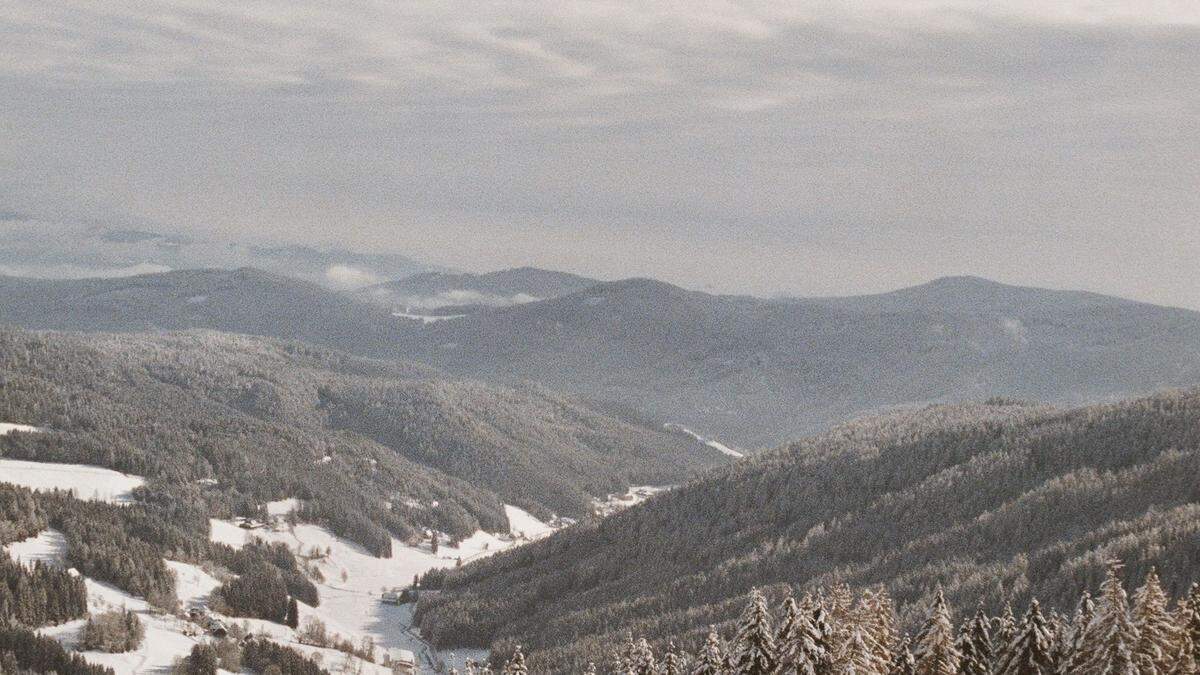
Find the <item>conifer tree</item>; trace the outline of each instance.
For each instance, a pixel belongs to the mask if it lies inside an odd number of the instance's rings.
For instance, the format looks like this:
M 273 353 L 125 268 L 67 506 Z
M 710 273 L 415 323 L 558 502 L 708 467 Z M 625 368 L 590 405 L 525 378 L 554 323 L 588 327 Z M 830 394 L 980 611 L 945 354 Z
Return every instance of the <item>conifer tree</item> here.
M 994 651 L 997 653 L 1002 652 L 1005 647 L 1011 642 L 1015 635 L 1017 630 L 1017 622 L 1010 603 L 1006 603 L 1003 613 L 999 616 L 992 619 L 992 636 Z
M 893 657 L 892 648 L 898 639 L 897 623 L 894 604 L 884 588 L 881 587 L 864 591 L 855 612 L 855 620 L 864 630 L 863 638 L 878 662 L 889 665 Z
M 735 672 L 739 675 L 770 675 L 776 671 L 777 659 L 774 638 L 770 624 L 770 615 L 765 597 L 755 588 L 751 593 L 749 602 L 741 618 L 735 640 L 735 655 L 734 662 Z
M 517 645 L 512 655 L 506 663 L 503 670 L 503 675 L 528 675 L 528 671 L 525 663 L 525 659 L 520 645 Z
M 781 614 L 782 618 L 775 639 L 780 665 L 784 663 L 784 658 L 799 631 L 799 625 L 804 619 L 799 605 L 793 596 L 789 595 L 784 602 Z
M 657 675 L 658 667 L 653 651 L 646 638 L 640 638 L 635 645 L 631 660 L 631 666 L 630 671 L 636 675 Z
M 726 658 L 722 648 L 720 638 L 714 627 L 710 626 L 710 630 L 703 646 L 695 661 L 695 666 L 692 670 L 692 675 L 724 675 L 728 672 L 726 666 Z
M 1048 622 L 1040 610 L 1040 606 L 1037 600 L 1033 598 L 1013 640 L 1003 651 L 994 672 L 998 675 L 1050 675 L 1055 672 L 1052 654 L 1052 636 Z
M 1193 584 L 1187 596 L 1180 598 L 1176 615 L 1176 623 L 1178 627 L 1176 653 L 1182 669 L 1190 668 L 1200 673 L 1200 584 Z
M 862 626 L 854 626 L 851 630 L 850 638 L 845 645 L 843 654 L 837 659 L 840 666 L 837 672 L 846 675 L 887 675 L 890 664 L 880 660 L 872 647 L 868 642 L 866 632 Z
M 685 672 L 685 663 L 674 642 L 670 640 L 663 658 L 661 670 L 662 675 L 683 675 Z
M 632 670 L 634 654 L 636 647 L 632 632 L 627 632 L 621 648 L 613 652 L 612 656 L 612 660 L 609 666 L 609 672 L 613 675 L 625 675 Z
M 594 662 L 589 662 L 587 667 L 582 675 L 597 675 L 597 671 L 596 666 Z
M 1186 617 L 1180 622 L 1182 628 L 1189 634 L 1194 650 L 1193 654 L 1198 666 L 1200 666 L 1200 584 L 1193 584 L 1186 599 L 1183 604 Z
M 830 671 L 830 658 L 826 637 L 826 631 L 816 623 L 819 616 L 823 626 L 824 610 L 814 604 L 811 596 L 807 596 L 799 606 L 790 597 L 785 605 L 784 626 L 777 639 L 778 659 L 778 667 L 780 675 L 821 675 Z
M 296 629 L 299 625 L 299 615 L 298 602 L 295 597 L 290 597 L 285 618 L 285 625 Z
M 1051 636 L 1051 661 L 1057 673 L 1061 665 L 1068 660 L 1070 629 L 1070 621 L 1054 608 L 1047 615 L 1048 626 Z
M 1120 577 L 1122 566 L 1119 561 L 1114 560 L 1109 562 L 1105 580 L 1102 585 L 1100 600 L 1084 641 L 1083 650 L 1085 654 L 1084 667 L 1079 671 L 1085 675 L 1140 675 L 1134 659 L 1133 651 L 1138 639 L 1137 631 L 1130 617 L 1127 594 L 1122 585 Z
M 893 659 L 887 675 L 915 675 L 916 669 L 915 659 L 911 650 L 911 639 L 906 635 L 899 643 L 895 649 Z
M 844 652 L 845 643 L 849 640 L 854 598 L 850 587 L 845 582 L 839 582 L 832 587 L 828 596 L 819 598 L 819 603 L 824 607 L 829 631 L 827 641 L 831 662 L 836 667 L 835 661 L 838 655 Z
M 993 656 L 993 648 L 988 627 L 989 621 L 980 607 L 971 620 L 962 625 L 956 646 L 960 654 L 959 675 L 988 675 L 991 671 Z
M 1084 590 L 1078 603 L 1070 626 L 1064 641 L 1065 645 L 1063 658 L 1058 665 L 1057 672 L 1061 675 L 1068 675 L 1081 672 L 1086 665 L 1088 659 L 1085 644 L 1090 626 L 1095 614 L 1095 605 L 1088 590 Z
M 1156 570 L 1152 567 L 1143 584 L 1134 594 L 1133 613 L 1133 622 L 1138 634 L 1137 644 L 1133 647 L 1135 661 L 1142 675 L 1166 675 L 1171 669 L 1180 630 L 1168 611 L 1168 599 L 1161 586 Z
M 916 639 L 913 653 L 915 661 L 915 671 L 917 675 L 956 675 L 959 663 L 959 654 L 954 644 L 954 632 L 949 609 L 940 586 L 929 608 L 926 621 Z

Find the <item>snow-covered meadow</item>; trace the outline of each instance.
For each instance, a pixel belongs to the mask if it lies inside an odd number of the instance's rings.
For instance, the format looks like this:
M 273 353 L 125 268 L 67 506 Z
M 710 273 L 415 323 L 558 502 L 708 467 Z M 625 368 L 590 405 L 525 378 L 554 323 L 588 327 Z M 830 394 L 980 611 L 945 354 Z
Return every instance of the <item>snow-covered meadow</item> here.
M 75 464 L 61 464 L 8 459 L 0 459 L 0 482 L 15 484 L 38 491 L 44 491 L 56 489 L 69 491 L 79 499 L 102 501 L 113 503 L 132 503 L 132 490 L 145 484 L 145 480 L 141 477 L 89 465 Z
M 440 660 L 448 667 L 461 667 L 467 659 L 481 660 L 487 653 L 475 650 L 434 653 L 412 628 L 412 606 L 387 604 L 382 601 L 383 591 L 410 585 L 414 577 L 432 569 L 452 567 L 550 534 L 554 529 L 521 509 L 506 505 L 512 536 L 500 536 L 480 531 L 464 540 L 456 548 L 444 543 L 434 554 L 429 545 L 412 546 L 397 539 L 392 540 L 393 555 L 388 559 L 377 558 L 358 545 L 344 540 L 317 525 L 301 524 L 282 530 L 267 528 L 247 530 L 232 522 L 214 519 L 210 521 L 212 539 L 236 547 L 244 546 L 251 536 L 270 542 L 282 542 L 298 553 L 298 557 L 317 567 L 325 579 L 317 584 L 320 600 L 319 607 L 300 606 L 301 625 L 310 615 L 325 623 L 329 631 L 357 643 L 369 636 L 380 649 L 380 655 L 387 653 L 397 656 L 404 650 L 416 654 L 425 673 L 433 660 Z M 294 501 L 268 503 L 268 513 L 279 515 L 295 505 Z
M 90 465 L 40 462 L 0 458 L 0 482 L 9 483 L 40 491 L 56 489 L 71 491 L 78 499 L 104 501 L 114 503 L 131 503 L 133 489 L 145 484 L 144 478 Z M 41 433 L 45 431 L 37 427 L 10 423 L 0 423 L 0 436 L 14 432 Z
M 548 535 L 556 529 L 515 506 L 505 506 L 512 533 L 503 536 L 479 531 L 455 546 L 444 543 L 435 554 L 428 542 L 415 546 L 393 539 L 393 556 L 384 560 L 320 527 L 312 524 L 245 529 L 233 521 L 210 519 L 210 539 L 238 548 L 244 546 L 251 537 L 285 544 L 324 578 L 317 585 L 321 602 L 316 608 L 300 603 L 301 627 L 309 616 L 322 621 L 329 632 L 359 644 L 367 636 L 377 644 L 377 657 L 416 657 L 420 672 L 431 672 L 434 662 L 461 669 L 467 659 L 482 660 L 487 654 L 480 650 L 435 653 L 412 628 L 412 606 L 383 603 L 383 591 L 409 586 L 415 577 L 433 569 L 453 567 Z M 151 608 L 144 600 L 92 579 L 85 579 L 90 613 L 125 607 L 139 613 L 147 632 L 141 648 L 125 654 L 83 653 L 87 660 L 112 667 L 118 674 L 168 672 L 175 660 L 185 655 L 205 636 L 195 623 Z M 16 484 L 36 490 L 68 490 L 80 498 L 120 504 L 133 502 L 132 490 L 145 484 L 144 478 L 94 466 L 0 459 L 0 482 Z M 226 619 L 319 659 L 326 668 L 348 665 L 363 673 L 391 673 L 385 666 L 367 663 L 333 650 L 299 644 L 295 629 L 262 620 Z M 210 594 L 222 584 L 219 578 L 194 564 L 165 560 L 176 577 L 177 595 L 182 607 L 207 606 Z M 62 534 L 52 529 L 5 547 L 8 556 L 27 564 L 39 561 L 59 565 L 66 564 L 67 544 Z M 77 644 L 85 619 L 41 630 L 71 648 Z M 298 500 L 288 499 L 267 503 L 266 511 L 278 525 L 286 520 L 282 517 L 299 506 Z M 42 431 L 26 425 L 0 424 L 0 433 Z

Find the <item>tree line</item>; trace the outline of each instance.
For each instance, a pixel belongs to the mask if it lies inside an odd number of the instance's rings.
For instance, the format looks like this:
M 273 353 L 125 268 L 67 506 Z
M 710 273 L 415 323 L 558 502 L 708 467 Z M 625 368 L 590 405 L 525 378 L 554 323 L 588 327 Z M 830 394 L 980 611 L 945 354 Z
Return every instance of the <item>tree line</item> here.
M 900 675 L 1195 675 L 1200 672 L 1200 585 L 1194 585 L 1172 605 L 1154 569 L 1130 598 L 1122 582 L 1122 563 L 1111 560 L 1095 598 L 1085 590 L 1071 615 L 1045 609 L 1034 597 L 1018 616 L 1009 605 L 1001 614 L 989 615 L 980 607 L 957 622 L 941 588 L 935 591 L 914 634 L 904 634 L 892 600 L 883 587 L 865 589 L 856 596 L 844 583 L 796 598 L 790 595 L 772 612 L 766 594 L 755 589 L 731 632 L 723 635 L 713 626 L 693 652 L 679 649 L 673 640 L 657 645 L 628 633 L 622 642 L 608 645 L 605 663 L 590 662 L 579 671 L 586 675 Z M 508 658 L 493 665 L 468 664 L 467 673 L 523 674 L 531 671 L 519 646 L 512 646 Z

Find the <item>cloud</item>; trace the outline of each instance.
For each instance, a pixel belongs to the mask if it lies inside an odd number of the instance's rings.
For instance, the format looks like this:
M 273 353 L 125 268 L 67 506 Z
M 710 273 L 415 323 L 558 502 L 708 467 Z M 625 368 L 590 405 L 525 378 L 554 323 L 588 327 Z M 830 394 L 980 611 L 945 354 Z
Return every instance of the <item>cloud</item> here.
M 333 265 L 326 269 L 324 278 L 333 286 L 348 289 L 355 289 L 380 283 L 387 280 L 368 271 L 345 265 Z
M 971 272 L 1015 282 L 1089 288 L 1200 307 L 1200 282 L 1190 265 L 1200 251 L 1197 231 L 1200 92 L 1200 3 L 1171 1 L 877 0 L 858 2 L 506 2 L 450 3 L 167 0 L 150 12 L 138 0 L 58 1 L 5 8 L 0 32 L 0 123 L 8 131 L 0 152 L 0 195 L 26 212 L 53 206 L 106 216 L 119 213 L 199 231 L 412 253 L 441 263 L 476 269 L 531 262 L 603 276 L 652 274 L 697 287 L 731 291 L 842 292 L 883 289 L 944 274 Z
M 171 271 L 171 267 L 149 263 L 141 263 L 122 267 L 85 267 L 67 264 L 44 266 L 17 266 L 0 264 L 0 275 L 53 279 L 119 278 L 147 274 L 161 273 Z

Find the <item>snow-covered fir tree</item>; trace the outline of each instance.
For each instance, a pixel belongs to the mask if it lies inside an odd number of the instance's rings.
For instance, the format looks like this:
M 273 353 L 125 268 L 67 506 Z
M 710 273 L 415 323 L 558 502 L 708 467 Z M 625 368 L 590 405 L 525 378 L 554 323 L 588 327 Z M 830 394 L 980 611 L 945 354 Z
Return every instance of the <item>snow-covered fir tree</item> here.
M 1180 623 L 1184 630 L 1188 632 L 1195 650 L 1194 655 L 1196 661 L 1200 666 L 1200 584 L 1193 584 L 1183 605 L 1182 617 Z
M 597 675 L 597 670 L 596 666 L 594 662 L 589 662 L 583 674 L 584 675 Z
M 1058 664 L 1058 675 L 1069 675 L 1083 671 L 1089 656 L 1085 650 L 1085 644 L 1090 626 L 1095 614 L 1095 605 L 1089 592 L 1084 590 L 1077 604 L 1067 635 L 1064 639 L 1065 647 L 1063 657 Z
M 956 646 L 960 654 L 959 675 L 986 675 L 990 674 L 993 657 L 993 648 L 989 628 L 989 622 L 982 609 L 978 609 L 974 617 L 961 627 Z
M 641 638 L 636 643 L 632 654 L 630 671 L 636 675 L 657 675 L 658 669 L 658 665 L 653 650 L 645 638 Z
M 636 643 L 631 632 L 626 632 L 624 640 L 618 649 L 613 650 L 609 657 L 609 671 L 610 675 L 626 675 L 632 671 L 634 654 L 636 647 Z
M 940 586 L 928 610 L 927 618 L 916 639 L 913 653 L 915 660 L 915 672 L 919 675 L 954 675 L 958 672 L 959 654 L 955 646 L 955 636 L 949 608 Z
M 1010 603 L 1006 603 L 1003 613 L 999 616 L 991 618 L 991 632 L 994 648 L 997 652 L 1002 651 L 1004 647 L 1010 643 L 1015 636 L 1018 624 Z
M 771 627 L 771 618 L 765 597 L 757 588 L 751 592 L 750 600 L 741 618 L 734 643 L 735 656 L 734 661 L 735 672 L 739 675 L 770 675 L 776 671 L 777 659 L 774 637 Z
M 1122 566 L 1119 561 L 1114 560 L 1109 563 L 1095 615 L 1087 631 L 1082 650 L 1085 655 L 1083 668 L 1079 672 L 1083 675 L 1141 675 L 1135 662 L 1134 649 L 1138 640 L 1137 630 L 1131 619 L 1127 595 L 1120 578 Z
M 839 666 L 836 672 L 845 675 L 887 675 L 890 663 L 880 660 L 869 642 L 866 630 L 861 626 L 856 625 L 851 630 L 850 638 L 846 643 L 843 654 L 837 659 Z
M 686 664 L 683 657 L 679 652 L 674 641 L 670 641 L 668 645 L 662 661 L 661 670 L 662 675 L 683 675 L 686 671 Z
M 817 597 L 819 604 L 824 607 L 829 631 L 827 642 L 832 661 L 836 661 L 837 655 L 843 653 L 845 645 L 850 637 L 850 630 L 854 600 L 854 596 L 848 584 L 840 581 L 832 587 L 827 595 Z M 838 664 L 834 663 L 835 669 Z
M 862 627 L 864 633 L 863 638 L 878 662 L 886 664 L 890 663 L 893 655 L 892 649 L 898 639 L 897 622 L 894 604 L 884 588 L 865 589 L 855 611 L 854 617 L 857 624 Z
M 528 671 L 525 663 L 525 659 L 520 645 L 516 645 L 513 653 L 504 666 L 503 671 L 503 675 L 527 675 Z
M 1138 634 L 1138 639 L 1134 649 L 1135 661 L 1142 675 L 1166 675 L 1172 669 L 1180 628 L 1169 613 L 1167 597 L 1161 586 L 1157 572 L 1153 567 L 1148 574 L 1142 586 L 1135 592 L 1133 600 L 1133 622 Z
M 692 675 L 723 675 L 728 672 L 726 664 L 726 657 L 722 647 L 720 638 L 714 627 L 711 626 L 705 642 L 695 660 L 695 665 L 691 671 Z
M 898 644 L 894 651 L 893 659 L 889 669 L 889 675 L 914 675 L 916 671 L 915 657 L 913 656 L 911 648 L 912 640 L 906 635 Z
M 1176 664 L 1172 675 L 1193 675 L 1200 672 L 1200 585 L 1193 585 L 1187 596 L 1180 598 L 1175 616 L 1176 625 L 1180 628 L 1177 633 L 1177 643 L 1175 648 Z
M 783 626 L 777 638 L 776 645 L 778 652 L 778 670 L 781 675 L 822 675 L 830 671 L 830 656 L 827 643 L 827 631 L 824 627 L 824 610 L 815 604 L 811 596 L 807 596 L 799 605 L 790 597 L 785 605 Z M 820 628 L 817 623 L 819 616 L 822 623 Z
M 1004 648 L 994 671 L 995 675 L 1051 675 L 1056 670 L 1052 654 L 1054 637 L 1049 627 L 1049 623 L 1041 611 L 1039 601 L 1033 599 L 1017 630 L 1016 636 L 1011 643 Z

